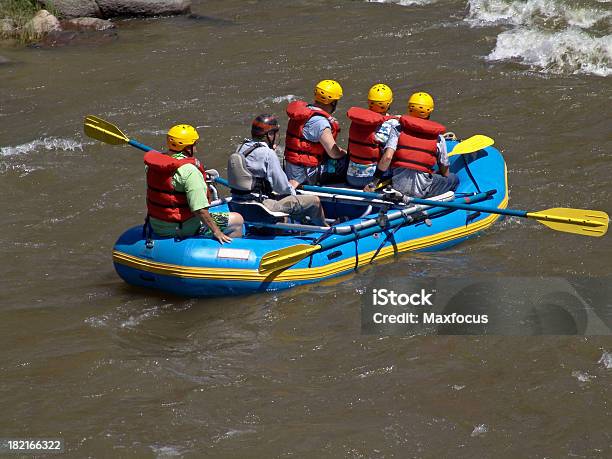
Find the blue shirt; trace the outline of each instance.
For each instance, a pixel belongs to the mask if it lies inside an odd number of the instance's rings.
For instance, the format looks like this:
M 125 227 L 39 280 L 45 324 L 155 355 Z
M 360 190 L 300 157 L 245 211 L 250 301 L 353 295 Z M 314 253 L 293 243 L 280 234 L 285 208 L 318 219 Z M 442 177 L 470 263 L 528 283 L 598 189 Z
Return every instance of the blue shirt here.
M 313 142 L 319 142 L 322 135 L 325 129 L 331 129 L 331 124 L 325 116 L 312 116 L 305 124 L 303 130 L 303 135 L 308 141 Z M 311 105 L 309 105 L 308 108 L 316 108 Z M 323 114 L 327 115 L 324 111 Z

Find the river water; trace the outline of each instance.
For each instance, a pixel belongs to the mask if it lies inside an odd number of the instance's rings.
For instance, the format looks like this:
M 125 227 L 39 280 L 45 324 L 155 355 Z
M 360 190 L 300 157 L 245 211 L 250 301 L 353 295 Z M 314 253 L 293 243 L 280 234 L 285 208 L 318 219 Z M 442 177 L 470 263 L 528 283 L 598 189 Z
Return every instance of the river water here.
M 383 277 L 401 286 L 408 277 L 547 276 L 603 278 L 611 273 L 612 240 L 553 232 L 531 221 L 507 219 L 475 239 L 444 252 L 406 255 L 341 278 L 284 292 L 237 298 L 186 299 L 130 288 L 114 274 L 110 252 L 117 235 L 144 218 L 144 182 L 141 153 L 128 147 L 102 145 L 82 135 L 82 118 L 89 113 L 106 118 L 143 143 L 162 149 L 166 128 L 180 121 L 199 126 L 204 163 L 223 172 L 229 153 L 246 133 L 252 116 L 267 110 L 283 116 L 288 99 L 310 96 L 314 82 L 327 77 L 339 80 L 345 89 L 339 112 L 364 103 L 369 85 L 382 80 L 395 90 L 394 112 L 402 112 L 411 92 L 424 89 L 436 97 L 435 118 L 464 138 L 479 132 L 494 137 L 508 164 L 511 208 L 536 210 L 562 206 L 612 211 L 611 111 L 612 7 L 609 1 L 512 0 L 316 1 L 255 1 L 193 1 L 195 17 L 119 21 L 116 35 L 56 48 L 0 48 L 10 63 L 0 65 L 0 241 L 2 261 L 0 267 L 0 437 L 64 437 L 67 457 L 560 457 L 611 457 L 612 341 L 609 337 L 383 337 L 360 335 L 359 291 Z M 349 123 L 342 117 L 341 143 L 345 143 Z

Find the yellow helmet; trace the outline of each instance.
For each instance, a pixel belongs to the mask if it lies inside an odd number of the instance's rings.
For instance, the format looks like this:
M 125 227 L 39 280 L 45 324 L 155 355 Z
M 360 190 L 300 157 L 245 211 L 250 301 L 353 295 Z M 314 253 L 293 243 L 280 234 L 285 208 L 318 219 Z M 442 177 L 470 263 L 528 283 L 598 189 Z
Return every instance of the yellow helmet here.
M 375 112 L 380 113 L 386 113 L 388 110 L 393 100 L 393 93 L 390 87 L 384 84 L 376 84 L 371 87 L 368 93 L 368 105 L 369 109 Z
M 325 104 L 330 104 L 340 99 L 343 95 L 343 91 L 341 85 L 337 82 L 333 80 L 322 80 L 315 86 L 314 93 L 315 100 L 320 103 Z
M 412 115 L 420 118 L 427 119 L 434 110 L 434 101 L 431 95 L 427 93 L 423 92 L 418 92 L 411 95 L 408 102 L 408 112 Z
M 181 151 L 188 146 L 194 145 L 199 138 L 199 135 L 197 131 L 192 125 L 180 124 L 170 128 L 167 134 L 167 142 L 168 148 L 172 151 Z

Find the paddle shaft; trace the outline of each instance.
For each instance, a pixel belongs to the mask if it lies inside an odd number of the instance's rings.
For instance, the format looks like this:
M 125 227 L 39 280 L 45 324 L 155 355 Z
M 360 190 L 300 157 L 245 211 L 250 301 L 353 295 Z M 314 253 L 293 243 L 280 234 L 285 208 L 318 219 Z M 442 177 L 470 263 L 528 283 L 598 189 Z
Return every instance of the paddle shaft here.
M 388 225 L 383 228 L 380 225 L 376 225 L 358 232 L 333 238 L 326 239 L 319 243 L 321 250 L 325 250 L 359 239 L 397 227 L 397 226 L 406 223 L 403 217 L 398 213 L 397 217 L 394 220 L 390 221 Z M 446 207 L 438 204 L 445 204 L 444 202 L 430 201 L 433 203 L 431 208 L 423 211 L 419 216 L 432 217 L 448 210 Z M 488 193 L 481 193 L 471 197 L 474 202 L 479 202 L 488 198 L 489 197 Z M 411 221 L 415 218 L 410 216 L 410 214 L 402 210 L 402 214 Z
M 485 199 L 480 198 L 477 202 L 475 198 L 481 195 L 476 195 L 464 198 L 466 204 L 451 202 L 436 201 L 417 198 L 409 198 L 411 203 L 455 209 L 466 210 L 527 218 L 529 217 L 527 211 L 508 209 L 502 209 L 483 206 L 477 206 L 468 203 L 478 202 Z M 303 185 L 302 188 L 307 191 L 328 193 L 374 199 L 383 199 L 385 194 L 367 192 L 356 190 L 340 189 L 307 185 Z M 154 149 L 131 139 L 129 144 L 146 152 Z M 218 176 L 214 181 L 223 185 L 229 188 L 229 181 Z M 495 192 L 488 192 L 486 198 Z M 562 222 L 566 220 L 558 220 Z
M 526 217 L 528 212 L 524 211 L 508 209 L 501 209 L 492 207 L 480 206 L 476 206 L 469 203 L 476 202 L 474 198 L 480 194 L 463 198 L 465 203 L 437 201 L 417 198 L 409 198 L 407 204 L 412 203 L 456 209 L 475 211 L 522 217 Z M 301 187 L 307 191 L 333 193 L 342 195 L 364 197 L 375 199 L 384 199 L 384 194 L 366 192 L 355 190 L 350 190 L 315 186 L 305 185 Z M 496 193 L 496 189 L 483 194 L 490 196 Z M 482 202 L 482 199 L 477 200 Z
M 396 219 L 388 223 L 384 228 L 377 224 L 374 226 L 346 235 L 327 238 L 316 244 L 309 246 L 295 246 L 296 251 L 292 255 L 290 251 L 291 246 L 271 252 L 263 257 L 259 269 L 260 272 L 272 272 L 287 268 L 296 264 L 305 258 L 323 250 L 329 250 L 334 248 L 372 235 L 376 233 L 382 233 L 400 227 L 405 224 L 412 224 L 423 219 L 423 217 L 434 217 L 440 214 L 448 212 L 448 209 L 443 207 L 432 207 L 420 213 L 417 217 L 409 215 L 410 210 L 406 209 L 400 212 Z M 487 199 L 487 193 L 482 193 L 473 197 L 475 201 Z M 387 243 L 386 239 L 383 244 Z
M 466 204 L 437 201 L 433 202 L 417 198 L 404 197 L 404 204 L 414 203 L 428 205 L 435 205 L 446 208 L 469 210 L 534 219 L 554 230 L 592 236 L 602 236 L 606 234 L 609 222 L 609 216 L 603 211 L 563 208 L 549 209 L 542 211 L 530 212 L 518 210 L 493 208 L 473 205 L 474 198 L 465 198 Z M 112 145 L 127 143 L 143 151 L 147 152 L 153 149 L 135 140 L 128 138 L 121 130 L 111 123 L 93 115 L 88 115 L 84 121 L 84 131 L 87 136 Z M 455 146 L 454 151 L 463 145 L 463 150 L 457 153 L 462 154 L 477 150 L 488 144 L 492 145 L 494 140 L 482 135 L 476 135 Z M 305 186 L 310 190 L 316 192 L 343 194 L 360 198 L 369 198 L 378 199 L 382 196 L 375 193 L 367 193 L 354 190 L 336 189 L 330 188 Z M 228 186 L 228 181 L 217 177 L 213 179 L 218 183 Z
M 137 148 L 145 152 L 151 151 L 154 150 L 154 149 L 141 143 L 137 141 L 136 140 L 130 139 L 128 143 L 128 144 Z

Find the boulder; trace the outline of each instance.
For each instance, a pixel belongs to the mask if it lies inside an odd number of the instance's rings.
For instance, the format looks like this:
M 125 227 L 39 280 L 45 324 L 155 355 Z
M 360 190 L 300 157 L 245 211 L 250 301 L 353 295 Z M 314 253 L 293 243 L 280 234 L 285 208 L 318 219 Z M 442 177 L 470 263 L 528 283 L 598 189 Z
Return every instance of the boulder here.
M 170 15 L 190 13 L 191 0 L 96 0 L 97 3 L 102 13 L 102 17 L 107 18 L 121 16 L 147 16 Z
M 0 56 L 0 65 L 5 64 L 7 64 L 11 62 L 10 60 L 2 56 Z
M 83 30 L 102 31 L 111 29 L 115 28 L 115 24 L 110 21 L 97 18 L 87 17 L 81 17 L 83 18 L 78 18 L 66 20 L 61 22 L 61 25 L 64 30 Z
M 25 24 L 24 29 L 36 36 L 41 36 L 53 31 L 59 31 L 61 28 L 59 20 L 47 10 L 42 9 L 38 11 L 32 19 Z
M 39 0 L 40 4 L 57 12 L 60 17 L 66 18 L 89 17 L 101 17 L 101 12 L 96 0 Z

